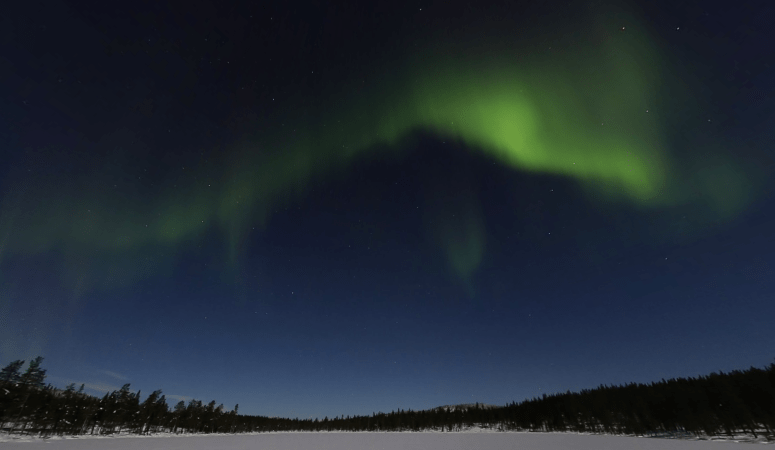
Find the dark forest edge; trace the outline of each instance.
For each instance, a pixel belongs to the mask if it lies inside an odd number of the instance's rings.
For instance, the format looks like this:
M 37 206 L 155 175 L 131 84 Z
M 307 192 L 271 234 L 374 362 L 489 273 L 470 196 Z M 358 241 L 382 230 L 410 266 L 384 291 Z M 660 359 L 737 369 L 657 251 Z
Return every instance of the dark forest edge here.
M 154 391 L 141 403 L 141 392 L 131 393 L 129 384 L 100 398 L 84 393 L 84 384 L 77 391 L 73 383 L 63 390 L 44 384 L 46 370 L 41 367 L 42 357 L 37 357 L 22 374 L 23 360 L 13 361 L 0 371 L 0 429 L 5 432 L 46 437 L 56 435 L 106 435 L 118 433 L 150 434 L 161 433 L 232 433 L 290 431 L 456 431 L 475 426 L 502 431 L 561 431 L 649 436 L 729 436 L 738 432 L 774 439 L 772 431 L 775 426 L 775 362 L 763 369 L 752 367 L 744 371 L 721 372 L 695 378 L 673 378 L 648 384 L 634 383 L 548 395 L 498 407 L 469 406 L 461 408 L 439 408 L 421 411 L 401 410 L 364 416 L 344 416 L 321 420 L 276 418 L 238 414 L 238 405 L 229 412 L 213 401 L 204 405 L 201 400 L 181 401 L 170 409 L 161 390 Z

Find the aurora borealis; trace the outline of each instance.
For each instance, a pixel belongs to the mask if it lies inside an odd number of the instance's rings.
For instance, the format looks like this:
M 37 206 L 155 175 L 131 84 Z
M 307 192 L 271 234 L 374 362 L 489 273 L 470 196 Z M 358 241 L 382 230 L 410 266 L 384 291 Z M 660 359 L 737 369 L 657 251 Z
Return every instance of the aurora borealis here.
M 100 370 L 120 374 L 146 391 L 160 387 L 172 395 L 241 403 L 248 413 L 307 417 L 473 401 L 500 403 L 541 392 L 608 382 L 708 371 L 728 363 L 758 364 L 773 333 L 740 311 L 773 309 L 761 294 L 772 288 L 770 195 L 772 166 L 771 99 L 759 93 L 773 90 L 761 55 L 741 50 L 761 36 L 739 31 L 738 22 L 758 20 L 746 14 L 712 23 L 714 8 L 673 5 L 666 9 L 635 3 L 520 7 L 498 3 L 477 7 L 439 4 L 378 6 L 198 4 L 183 10 L 167 5 L 120 8 L 63 1 L 40 13 L 17 5 L 20 21 L 8 24 L 4 43 L 2 196 L 0 200 L 0 354 L 4 361 L 43 353 L 64 379 L 98 385 L 118 381 L 99 377 Z M 669 344 L 675 348 L 665 359 L 649 350 Z M 609 352 L 584 354 L 576 345 Z M 685 322 L 699 313 L 707 316 L 690 326 Z M 656 325 L 669 304 L 673 315 Z M 708 295 L 709 278 L 718 284 Z

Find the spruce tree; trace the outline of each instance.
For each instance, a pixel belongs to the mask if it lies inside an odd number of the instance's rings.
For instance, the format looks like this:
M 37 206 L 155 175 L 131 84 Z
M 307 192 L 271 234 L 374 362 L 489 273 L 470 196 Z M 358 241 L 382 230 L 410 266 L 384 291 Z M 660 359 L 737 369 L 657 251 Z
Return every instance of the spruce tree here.
M 23 360 L 17 360 L 12 362 L 0 371 L 0 382 L 18 383 L 21 378 L 19 372 L 25 361 Z
M 43 388 L 46 371 L 40 367 L 43 357 L 39 356 L 30 362 L 28 368 L 22 376 L 20 380 L 22 384 L 38 388 Z

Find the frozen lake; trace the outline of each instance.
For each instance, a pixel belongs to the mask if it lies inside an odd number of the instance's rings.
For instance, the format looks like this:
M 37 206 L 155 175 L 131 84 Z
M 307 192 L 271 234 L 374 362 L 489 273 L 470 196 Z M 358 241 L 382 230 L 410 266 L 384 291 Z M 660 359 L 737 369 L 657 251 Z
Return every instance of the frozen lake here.
M 8 436 L 3 436 L 5 442 L 0 442 L 0 448 L 5 449 L 35 450 L 39 449 L 58 450 L 72 449 L 167 450 L 209 450 L 213 449 L 236 450 L 423 450 L 513 450 L 517 449 L 546 450 L 570 449 L 577 450 L 657 450 L 670 449 L 689 450 L 693 449 L 714 450 L 750 448 L 751 444 L 728 442 L 679 440 L 598 435 L 584 435 L 556 433 L 422 433 L 348 433 L 344 432 L 308 433 L 272 433 L 241 435 L 201 435 L 153 437 L 140 437 L 126 436 L 111 438 L 87 437 L 83 438 L 27 439 L 15 441 L 7 441 Z

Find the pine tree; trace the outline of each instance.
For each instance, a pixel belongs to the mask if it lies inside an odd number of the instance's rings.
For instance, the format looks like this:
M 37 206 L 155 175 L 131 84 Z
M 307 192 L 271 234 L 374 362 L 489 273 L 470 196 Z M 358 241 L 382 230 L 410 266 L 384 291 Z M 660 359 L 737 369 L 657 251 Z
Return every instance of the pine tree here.
M 38 388 L 42 388 L 44 385 L 44 381 L 46 374 L 46 370 L 39 367 L 44 357 L 39 356 L 30 362 L 28 368 L 22 376 L 20 380 L 22 384 Z
M 176 433 L 179 427 L 181 427 L 182 418 L 185 414 L 186 408 L 185 402 L 182 400 L 175 405 L 174 410 L 174 420 L 172 426 L 172 433 Z
M 239 404 L 236 404 L 233 411 L 231 413 L 232 418 L 230 426 L 230 431 L 233 432 L 235 431 L 235 426 L 237 418 L 239 408 Z
M 141 422 L 140 432 L 143 434 L 148 433 L 151 427 L 155 425 L 158 418 L 162 412 L 161 403 L 164 403 L 164 397 L 161 390 L 154 390 L 140 406 L 141 417 L 139 418 Z
M 20 381 L 20 376 L 19 372 L 25 361 L 23 360 L 17 360 L 12 362 L 0 371 L 0 382 L 4 382 L 17 383 Z

